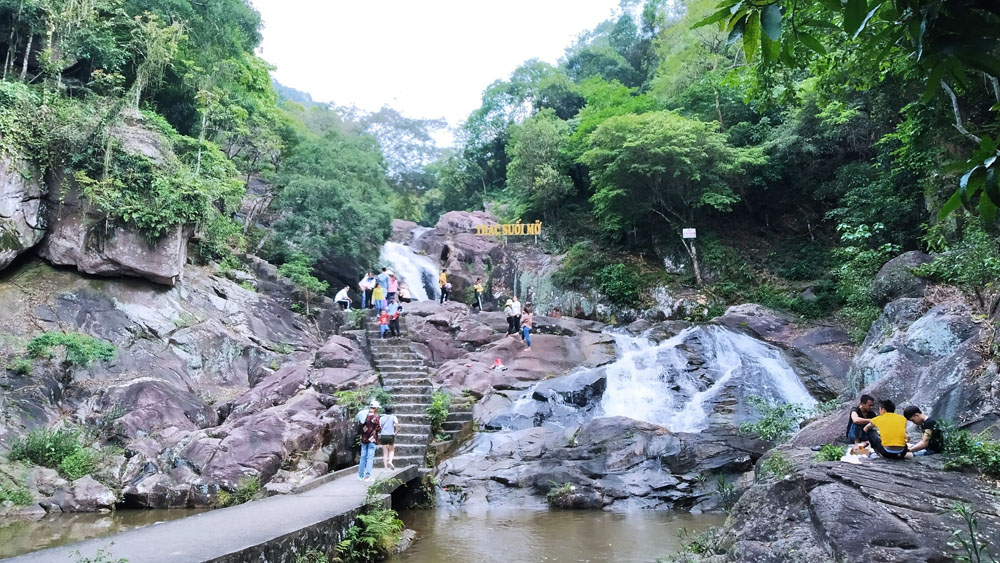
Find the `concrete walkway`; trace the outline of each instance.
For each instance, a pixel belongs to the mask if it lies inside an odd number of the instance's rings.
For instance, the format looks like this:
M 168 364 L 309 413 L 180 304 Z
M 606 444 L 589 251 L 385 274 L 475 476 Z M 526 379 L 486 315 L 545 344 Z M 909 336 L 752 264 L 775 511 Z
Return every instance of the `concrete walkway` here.
M 113 562 L 123 557 L 130 563 L 164 563 L 260 561 L 294 561 L 291 544 L 299 536 L 314 538 L 319 534 L 326 536 L 340 534 L 331 527 L 348 525 L 361 509 L 371 482 L 359 481 L 356 465 L 352 471 L 342 470 L 336 479 L 296 494 L 274 496 L 241 505 L 212 511 L 177 520 L 135 529 L 116 535 L 36 552 L 3 561 L 21 563 L 45 563 L 77 561 L 77 551 L 84 557 L 93 557 L 102 548 Z M 405 483 L 419 476 L 417 467 L 409 466 L 395 470 L 373 469 L 373 479 L 397 478 Z M 262 554 L 279 551 L 283 557 L 273 558 Z

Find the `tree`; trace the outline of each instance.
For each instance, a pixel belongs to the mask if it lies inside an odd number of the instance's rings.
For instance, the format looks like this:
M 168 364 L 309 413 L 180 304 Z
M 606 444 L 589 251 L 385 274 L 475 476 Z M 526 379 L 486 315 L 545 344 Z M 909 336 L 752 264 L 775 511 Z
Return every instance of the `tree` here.
M 589 167 L 594 194 L 591 198 L 596 216 L 605 230 L 618 236 L 632 232 L 634 240 L 641 229 L 648 236 L 652 222 L 663 220 L 680 237 L 682 228 L 695 226 L 696 215 L 702 208 L 726 213 L 739 198 L 728 185 L 751 163 L 760 163 L 765 158 L 759 149 L 737 149 L 727 145 L 725 136 L 715 131 L 715 124 L 686 119 L 676 113 L 660 111 L 636 115 L 626 115 L 609 118 L 592 133 L 589 140 L 590 147 L 579 159 Z M 690 246 L 688 250 L 697 270 L 697 256 Z
M 279 267 L 278 273 L 290 280 L 306 294 L 306 315 L 311 317 L 311 303 L 314 297 L 321 295 L 329 288 L 328 282 L 319 280 L 312 273 L 314 261 L 301 252 L 294 252 L 288 260 Z
M 570 126 L 557 117 L 553 109 L 544 109 L 513 129 L 507 151 L 511 158 L 507 171 L 507 188 L 523 205 L 526 212 L 541 213 L 547 222 L 556 218 L 564 199 L 574 191 L 574 185 L 567 172 L 567 164 L 561 150 L 569 136 Z

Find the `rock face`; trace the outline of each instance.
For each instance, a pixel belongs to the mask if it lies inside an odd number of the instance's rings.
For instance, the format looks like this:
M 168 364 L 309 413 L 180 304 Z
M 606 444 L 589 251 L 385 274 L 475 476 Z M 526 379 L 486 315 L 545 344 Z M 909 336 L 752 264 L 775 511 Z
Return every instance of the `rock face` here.
M 503 260 L 504 250 L 500 242 L 491 237 L 476 235 L 475 229 L 477 225 L 496 224 L 497 220 L 493 215 L 482 212 L 451 211 L 442 215 L 434 228 L 417 236 L 412 236 L 414 225 L 403 223 L 394 223 L 393 232 L 403 239 L 394 241 L 403 243 L 408 242 L 413 249 L 439 261 L 449 276 L 449 280 L 453 285 L 454 298 L 462 301 L 466 291 L 474 284 L 477 277 L 487 280 L 488 268 L 499 263 Z
M 439 465 L 438 482 L 443 491 L 442 499 L 451 503 L 469 505 L 510 505 L 541 504 L 541 496 L 567 483 L 576 488 L 568 499 L 554 499 L 556 503 L 575 508 L 638 509 L 685 509 L 706 510 L 716 507 L 715 483 L 706 481 L 703 475 L 712 473 L 731 474 L 748 470 L 765 449 L 765 443 L 730 434 L 673 434 L 662 427 L 622 417 L 599 418 L 570 428 L 532 427 L 512 432 L 479 434 L 454 457 Z
M 991 540 L 1000 536 L 1000 510 L 989 484 L 974 476 L 944 471 L 937 456 L 906 461 L 870 460 L 857 465 L 837 462 L 816 463 L 808 450 L 792 449 L 783 453 L 793 464 L 789 474 L 781 478 L 768 476 L 753 485 L 735 505 L 712 552 L 719 554 L 713 561 L 735 561 L 752 563 L 857 561 L 861 562 L 953 562 L 961 552 L 948 546 L 954 530 L 967 530 L 965 522 L 950 510 L 955 502 L 968 504 L 978 511 L 979 538 Z
M 38 169 L 23 160 L 0 155 L 0 270 L 4 269 L 19 255 L 37 244 L 44 236 L 46 211 L 44 197 L 46 190 Z
M 928 281 L 913 274 L 910 270 L 933 260 L 931 256 L 919 251 L 909 251 L 889 261 L 880 269 L 873 282 L 872 291 L 877 303 L 882 306 L 896 299 L 905 298 L 922 297 L 928 285 Z
M 49 229 L 38 253 L 53 264 L 72 266 L 85 273 L 106 276 L 128 275 L 146 278 L 157 283 L 173 286 L 181 279 L 187 258 L 187 243 L 191 232 L 183 226 L 175 226 L 163 236 L 153 241 L 133 227 L 109 225 L 99 216 L 86 211 L 74 181 L 68 178 L 61 181 L 66 191 L 62 201 L 49 200 Z M 59 198 L 59 190 L 52 190 L 51 198 Z
M 101 480 L 119 490 L 127 505 L 153 508 L 210 505 L 219 488 L 232 489 L 244 477 L 256 477 L 273 490 L 289 489 L 302 480 L 353 463 L 353 426 L 331 393 L 378 380 L 356 342 L 337 336 L 324 337 L 311 323 L 287 310 L 271 297 L 244 288 L 204 268 L 187 266 L 183 282 L 170 289 L 137 279 L 93 279 L 33 261 L 19 267 L 16 284 L 0 282 L 0 308 L 9 315 L 0 344 L 0 360 L 5 365 L 24 355 L 24 344 L 40 331 L 79 331 L 114 344 L 118 353 L 113 361 L 65 371 L 55 362 L 35 361 L 31 373 L 6 372 L 5 411 L 9 416 L 0 421 L 0 448 L 28 428 L 64 420 L 85 424 L 104 424 L 108 435 L 122 444 L 127 456 Z M 81 495 L 63 485 L 39 491 L 41 503 L 70 510 L 88 510 L 98 505 L 77 502 Z

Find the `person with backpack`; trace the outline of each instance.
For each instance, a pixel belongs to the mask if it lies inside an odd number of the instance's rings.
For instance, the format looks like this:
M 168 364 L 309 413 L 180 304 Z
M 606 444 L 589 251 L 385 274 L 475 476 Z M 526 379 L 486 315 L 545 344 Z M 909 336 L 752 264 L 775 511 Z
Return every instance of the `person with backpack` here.
M 359 479 L 365 481 L 372 481 L 371 473 L 381 428 L 380 419 L 378 413 L 380 405 L 377 400 L 372 400 L 369 406 L 369 411 L 360 429 L 361 455 L 359 466 Z
M 384 407 L 385 414 L 380 418 L 381 433 L 379 438 L 383 448 L 383 460 L 385 469 L 395 469 L 394 462 L 394 442 L 396 430 L 395 426 L 398 424 L 398 417 L 393 412 L 393 408 L 390 404 Z
M 920 456 L 938 454 L 942 453 L 944 449 L 944 437 L 940 425 L 938 421 L 922 413 L 918 406 L 909 406 L 904 409 L 903 415 L 907 420 L 920 428 L 922 432 L 922 436 L 920 441 L 907 449 L 916 456 Z

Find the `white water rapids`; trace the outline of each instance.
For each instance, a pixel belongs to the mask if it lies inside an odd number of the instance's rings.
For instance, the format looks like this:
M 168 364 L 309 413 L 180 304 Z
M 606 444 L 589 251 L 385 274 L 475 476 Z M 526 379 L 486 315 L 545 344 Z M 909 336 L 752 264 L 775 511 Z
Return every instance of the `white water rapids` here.
M 781 401 L 811 406 L 817 404 L 778 349 L 746 335 L 717 326 L 708 325 L 688 328 L 675 336 L 657 344 L 643 337 L 615 334 L 620 359 L 604 368 L 607 374 L 607 387 L 600 405 L 604 416 L 624 416 L 663 426 L 675 432 L 697 432 L 707 426 L 713 400 L 730 384 L 738 387 L 738 397 L 756 395 L 770 401 Z M 696 343 L 698 351 L 693 362 L 684 349 L 692 342 Z
M 409 246 L 393 242 L 386 242 L 380 251 L 380 263 L 389 267 L 401 282 L 407 284 L 414 300 L 425 300 L 437 298 L 437 284 L 440 267 L 437 262 L 425 255 L 414 252 Z M 423 233 L 414 233 L 417 237 Z

